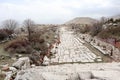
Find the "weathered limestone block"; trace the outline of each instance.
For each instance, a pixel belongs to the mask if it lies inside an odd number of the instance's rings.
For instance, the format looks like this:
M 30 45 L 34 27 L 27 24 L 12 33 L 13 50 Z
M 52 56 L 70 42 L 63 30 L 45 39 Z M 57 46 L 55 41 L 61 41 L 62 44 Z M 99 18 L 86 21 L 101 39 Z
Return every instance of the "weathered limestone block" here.
M 23 58 L 19 58 L 17 62 L 13 63 L 13 65 L 12 66 L 18 69 L 25 69 L 30 68 L 30 59 L 27 57 L 21 57 Z
M 13 72 L 11 71 L 7 72 L 6 71 L 6 76 L 4 80 L 10 80 L 12 75 L 13 75 Z
M 80 72 L 78 73 L 80 78 L 80 80 L 91 79 L 93 78 L 93 76 L 92 72 L 88 72 L 90 71 L 86 72 Z
M 46 55 L 44 58 L 43 64 L 48 65 L 50 64 L 50 60 Z
M 80 80 L 79 74 L 78 73 L 74 73 L 73 75 L 73 73 L 69 75 L 69 79 L 67 80 Z
M 41 72 L 37 71 L 33 69 L 34 70 L 26 71 L 22 71 L 18 72 L 17 76 L 16 76 L 15 80 L 45 80 L 41 74 Z

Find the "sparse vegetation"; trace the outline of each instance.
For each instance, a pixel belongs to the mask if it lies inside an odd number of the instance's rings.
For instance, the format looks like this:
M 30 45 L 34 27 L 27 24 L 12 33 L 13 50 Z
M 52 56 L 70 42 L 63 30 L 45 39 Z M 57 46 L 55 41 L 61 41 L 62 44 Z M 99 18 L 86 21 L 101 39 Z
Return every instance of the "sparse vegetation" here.
M 91 36 L 95 36 L 99 34 L 98 33 L 102 31 L 102 23 L 100 22 L 93 24 L 92 28 L 91 26 L 90 34 Z
M 108 28 L 106 29 L 101 31 L 98 35 L 99 37 L 104 39 L 111 38 L 119 38 L 120 36 L 120 27 L 110 27 L 112 28 Z
M 82 33 L 86 33 L 90 32 L 90 27 L 92 26 L 86 25 L 81 28 L 80 29 L 81 34 Z
M 34 51 L 38 51 L 39 52 L 40 50 L 41 55 L 38 56 L 43 56 L 42 58 L 48 53 L 48 49 L 50 45 L 51 45 L 55 42 L 56 28 L 57 30 L 56 26 L 52 26 L 52 25 L 47 27 L 47 25 L 43 25 L 43 27 L 42 28 L 34 24 L 34 21 L 33 21 L 29 19 L 28 19 L 23 22 L 24 27 L 23 25 L 24 32 L 21 33 L 23 34 L 19 33 L 17 36 L 17 38 L 11 40 L 6 43 L 4 49 L 6 51 L 13 54 L 14 53 L 26 54 L 30 54 L 34 52 Z M 0 37 L 2 38 L 0 39 L 3 39 L 7 37 L 13 33 L 12 31 L 11 33 L 9 32 L 13 30 L 8 29 L 10 30 L 6 29 L 2 29 L 0 32 L 2 33 L 0 35 L 4 35 Z
M 33 28 L 35 24 L 34 21 L 31 20 L 31 19 L 26 19 L 23 23 L 23 25 L 26 29 L 28 34 L 28 40 L 31 41 L 31 36 L 34 31 L 34 28 Z
M 8 30 L 14 32 L 14 31 L 18 26 L 18 25 L 17 21 L 10 19 L 3 21 L 2 26 L 3 28 Z

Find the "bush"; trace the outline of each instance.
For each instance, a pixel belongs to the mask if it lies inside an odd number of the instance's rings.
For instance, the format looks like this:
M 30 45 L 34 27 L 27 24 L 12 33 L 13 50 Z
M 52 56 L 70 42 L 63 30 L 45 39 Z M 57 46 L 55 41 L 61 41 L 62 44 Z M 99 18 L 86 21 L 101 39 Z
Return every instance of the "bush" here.
M 5 51 L 16 53 L 29 53 L 33 51 L 31 51 L 32 49 L 30 46 L 28 41 L 24 39 L 17 39 L 12 41 L 11 41 L 8 43 L 7 44 L 5 48 Z
M 98 37 L 99 37 L 103 39 L 106 39 L 112 36 L 108 33 L 107 32 L 109 31 L 106 30 L 101 31 L 98 35 Z
M 80 29 L 80 32 L 83 33 L 88 33 L 90 30 L 90 26 L 85 26 L 84 28 Z
M 104 39 L 111 38 L 117 38 L 118 37 L 119 39 L 120 33 L 120 27 L 110 27 L 112 28 L 108 28 L 102 31 L 98 34 L 99 37 Z
M 91 26 L 90 35 L 93 36 L 97 36 L 99 32 L 100 33 L 102 30 L 102 23 L 98 22 L 98 23 L 93 24 L 92 28 Z
M 0 41 L 4 40 L 7 36 L 8 38 L 8 36 L 6 32 L 1 32 L 0 30 Z
M 0 40 L 2 41 L 3 40 L 13 33 L 13 31 L 6 29 L 0 29 Z

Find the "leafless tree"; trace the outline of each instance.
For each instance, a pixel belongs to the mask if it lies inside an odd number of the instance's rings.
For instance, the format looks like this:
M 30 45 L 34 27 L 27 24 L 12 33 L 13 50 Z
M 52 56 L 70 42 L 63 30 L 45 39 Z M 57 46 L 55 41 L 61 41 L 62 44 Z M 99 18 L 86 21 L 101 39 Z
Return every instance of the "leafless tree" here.
M 28 35 L 28 40 L 31 41 L 31 35 L 33 31 L 33 28 L 35 24 L 34 21 L 33 21 L 30 19 L 26 19 L 25 21 L 24 19 L 23 26 L 27 29 Z
M 99 20 L 96 24 L 95 22 L 91 28 L 90 32 L 92 36 L 95 36 L 99 34 L 97 33 L 100 33 L 103 29 L 103 25 L 106 23 L 107 19 L 108 18 L 102 17 L 101 16 L 100 22 Z
M 102 31 L 102 23 L 100 22 L 96 23 L 95 22 L 91 28 L 90 33 L 92 36 L 96 36 L 98 33 Z
M 3 21 L 2 27 L 5 29 L 7 29 L 11 31 L 14 31 L 18 25 L 17 21 L 10 19 Z

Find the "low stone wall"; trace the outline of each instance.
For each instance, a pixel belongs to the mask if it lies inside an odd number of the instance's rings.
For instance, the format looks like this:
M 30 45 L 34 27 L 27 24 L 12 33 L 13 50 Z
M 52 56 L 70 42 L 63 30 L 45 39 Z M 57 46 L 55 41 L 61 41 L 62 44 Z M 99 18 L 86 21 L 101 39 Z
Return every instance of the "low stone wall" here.
M 103 54 L 111 56 L 115 61 L 120 61 L 120 52 L 119 48 L 115 48 L 117 47 L 113 45 L 103 41 L 100 39 L 96 37 L 91 37 L 90 35 L 86 34 L 79 34 L 80 37 L 91 44 L 92 45 L 103 53 Z

